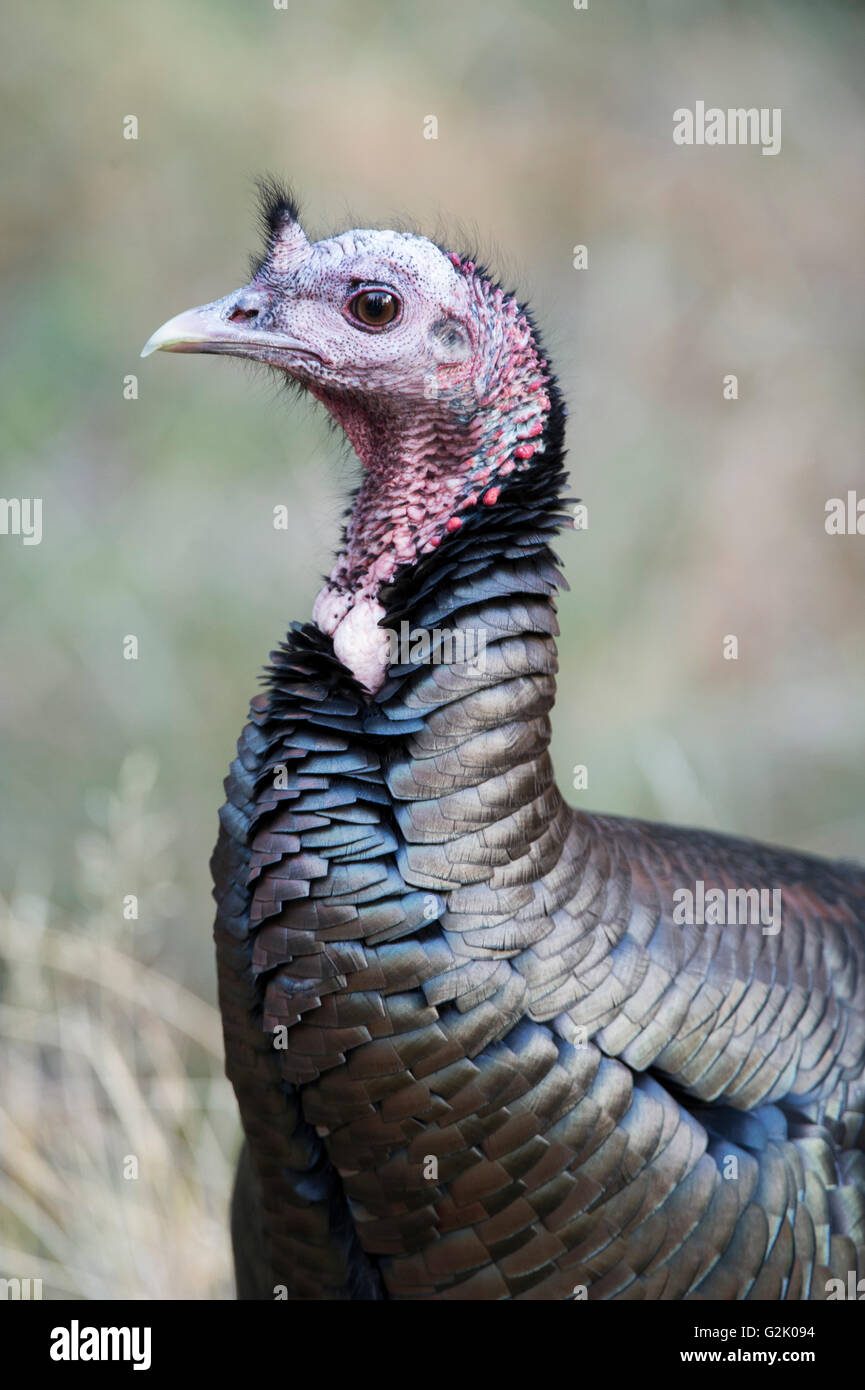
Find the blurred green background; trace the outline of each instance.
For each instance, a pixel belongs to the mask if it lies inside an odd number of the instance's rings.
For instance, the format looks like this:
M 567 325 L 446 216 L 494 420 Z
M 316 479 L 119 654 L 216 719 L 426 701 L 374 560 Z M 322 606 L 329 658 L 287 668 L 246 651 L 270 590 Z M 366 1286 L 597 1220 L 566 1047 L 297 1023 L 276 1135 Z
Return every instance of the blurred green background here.
M 139 348 L 163 319 L 245 283 L 249 253 L 258 250 L 251 184 L 265 170 L 288 179 L 300 194 L 309 235 L 398 220 L 480 254 L 532 303 L 569 403 L 572 488 L 589 506 L 589 529 L 560 543 L 572 592 L 561 599 L 561 673 L 553 752 L 565 794 L 586 807 L 716 827 L 821 852 L 860 858 L 865 846 L 864 537 L 825 534 L 825 501 L 865 487 L 863 456 L 863 11 L 853 4 L 663 0 L 573 8 L 569 0 L 416 3 L 195 0 L 32 2 L 6 8 L 4 89 L 2 495 L 43 498 L 42 545 L 0 536 L 3 776 L 2 1091 L 7 1127 L 0 1166 L 0 1275 L 44 1277 L 45 1296 L 226 1297 L 231 1290 L 223 1215 L 237 1133 L 215 1018 L 208 866 L 222 782 L 260 668 L 292 618 L 305 618 L 334 548 L 355 466 L 320 412 L 230 359 L 159 357 L 140 363 Z M 695 104 L 782 108 L 783 149 L 675 147 L 672 112 Z M 573 765 L 588 765 L 588 791 L 570 791 Z M 722 377 L 738 375 L 739 401 L 722 400 Z M 289 531 L 272 529 L 275 504 L 290 506 Z M 739 636 L 739 661 L 722 660 L 724 635 Z M 123 920 L 122 897 L 139 895 L 139 920 Z M 123 660 L 124 635 L 138 635 L 140 660 Z M 588 245 L 588 270 L 572 269 L 574 245 Z M 128 1154 L 142 1160 L 138 1179 L 120 1175 Z M 138 117 L 139 139 L 123 139 L 125 116 Z M 138 399 L 122 396 L 127 374 L 138 376 Z M 432 113 L 439 139 L 422 138 Z

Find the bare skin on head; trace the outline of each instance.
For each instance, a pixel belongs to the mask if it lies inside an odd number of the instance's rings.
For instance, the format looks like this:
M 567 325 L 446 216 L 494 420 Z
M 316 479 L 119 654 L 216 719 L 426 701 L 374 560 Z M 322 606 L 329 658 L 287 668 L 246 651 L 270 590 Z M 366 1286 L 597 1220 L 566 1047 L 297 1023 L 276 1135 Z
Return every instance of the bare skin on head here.
M 386 679 L 389 647 L 380 592 L 403 566 L 436 548 L 448 533 L 458 530 L 471 507 L 496 505 L 501 484 L 514 470 L 526 468 L 538 448 L 549 407 L 546 362 L 539 357 L 527 318 L 516 303 L 465 262 L 422 237 L 390 231 L 356 230 L 311 245 L 290 205 L 278 203 L 268 214 L 271 235 L 266 257 L 250 284 L 214 303 L 178 316 L 157 331 L 144 350 L 219 352 L 252 358 L 279 368 L 323 403 L 347 434 L 365 470 L 346 533 L 345 544 L 315 602 L 312 619 L 333 642 L 335 654 L 372 695 Z

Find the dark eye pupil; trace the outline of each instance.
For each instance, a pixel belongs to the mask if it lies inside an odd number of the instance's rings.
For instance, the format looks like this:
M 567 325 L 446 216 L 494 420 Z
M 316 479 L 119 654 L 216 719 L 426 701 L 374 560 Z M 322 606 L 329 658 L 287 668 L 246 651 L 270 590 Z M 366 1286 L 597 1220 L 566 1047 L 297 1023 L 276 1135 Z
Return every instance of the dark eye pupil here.
M 394 318 L 397 308 L 396 302 L 393 296 L 388 293 L 379 291 L 370 291 L 359 295 L 355 302 L 354 308 L 358 316 L 363 322 L 376 326 L 388 323 Z
M 364 311 L 367 317 L 373 319 L 378 319 L 384 317 L 389 305 L 390 300 L 388 296 L 377 294 L 366 295 L 363 305 Z

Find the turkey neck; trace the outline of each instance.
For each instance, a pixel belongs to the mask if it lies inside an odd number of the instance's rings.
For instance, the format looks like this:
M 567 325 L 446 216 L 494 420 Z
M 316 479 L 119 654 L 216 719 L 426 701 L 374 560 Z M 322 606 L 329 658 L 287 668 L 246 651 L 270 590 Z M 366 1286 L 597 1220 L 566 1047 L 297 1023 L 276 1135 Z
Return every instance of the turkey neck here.
M 557 666 L 555 596 L 563 581 L 551 546 L 560 527 L 572 524 L 564 509 L 563 439 L 565 411 L 553 380 L 548 387 L 550 409 L 541 446 L 530 466 L 505 477 L 495 506 L 468 509 L 463 524 L 378 591 L 387 633 L 396 636 L 395 658 L 379 691 L 372 698 L 348 672 L 333 664 L 333 645 L 315 626 L 295 629 L 282 653 L 276 653 L 264 717 L 278 741 L 287 722 L 312 718 L 317 726 L 342 730 L 352 751 L 345 758 L 366 757 L 379 771 L 388 805 L 381 814 L 390 821 L 400 843 L 399 866 L 407 888 L 447 896 L 446 925 L 462 932 L 468 951 L 481 955 L 517 950 L 535 933 L 538 913 L 560 896 L 557 875 L 565 840 L 576 833 L 574 817 L 558 792 L 548 751 Z M 308 683 L 316 689 L 312 704 L 304 697 Z
M 386 743 L 382 767 L 405 851 L 405 871 L 413 886 L 448 893 L 447 927 L 459 929 L 471 953 L 521 949 L 521 912 L 536 916 L 538 884 L 555 871 L 573 821 L 556 785 L 548 750 L 557 665 L 555 595 L 563 580 L 550 544 L 559 528 L 570 521 L 562 512 L 562 445 L 564 410 L 553 385 L 549 423 L 536 464 L 503 483 L 495 508 L 475 508 L 433 553 L 400 574 L 381 594 L 388 629 L 404 638 L 430 634 L 419 662 L 403 651 L 373 703 L 398 727 L 400 719 L 416 721 L 405 739 Z

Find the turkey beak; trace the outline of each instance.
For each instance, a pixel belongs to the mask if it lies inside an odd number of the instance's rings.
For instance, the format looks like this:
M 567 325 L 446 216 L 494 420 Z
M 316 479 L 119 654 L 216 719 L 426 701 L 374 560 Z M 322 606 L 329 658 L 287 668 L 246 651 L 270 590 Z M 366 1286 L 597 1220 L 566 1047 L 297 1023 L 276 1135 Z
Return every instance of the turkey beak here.
M 143 359 L 158 350 L 189 353 L 221 353 L 230 355 L 258 357 L 276 350 L 310 354 L 306 344 L 280 333 L 269 332 L 258 327 L 260 321 L 267 321 L 268 311 L 273 307 L 274 296 L 271 292 L 247 287 L 212 303 L 187 310 L 167 321 L 149 338 L 140 355 Z

